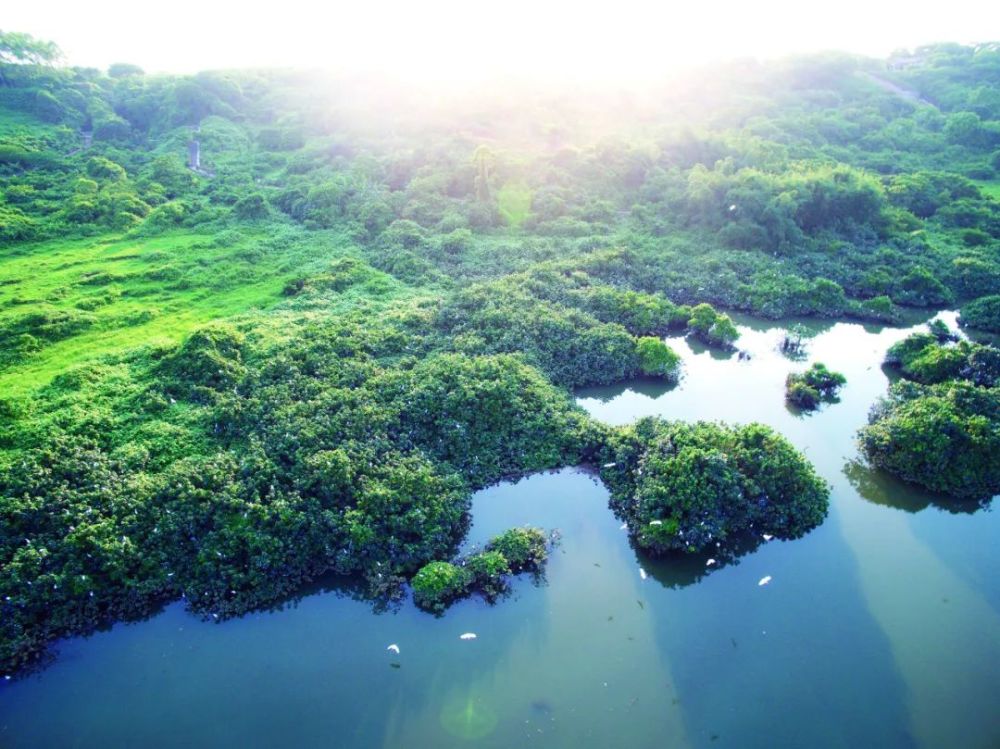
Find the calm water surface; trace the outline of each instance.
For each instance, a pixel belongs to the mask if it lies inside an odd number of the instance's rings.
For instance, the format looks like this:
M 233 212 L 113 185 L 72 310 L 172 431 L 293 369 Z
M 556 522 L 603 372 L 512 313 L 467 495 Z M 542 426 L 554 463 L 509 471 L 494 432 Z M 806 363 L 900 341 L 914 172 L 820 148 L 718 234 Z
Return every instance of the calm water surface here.
M 530 523 L 562 532 L 543 581 L 518 579 L 511 597 L 492 609 L 478 600 L 463 601 L 438 619 L 419 612 L 410 604 L 380 615 L 345 588 L 327 588 L 282 609 L 217 625 L 201 622 L 175 604 L 149 620 L 61 643 L 52 666 L 0 688 L 0 747 L 574 747 L 996 747 L 1000 742 L 1000 554 L 998 513 L 916 491 L 859 464 L 852 436 L 888 382 L 879 364 L 886 347 L 909 332 L 849 324 L 811 325 L 807 359 L 793 363 L 776 352 L 782 330 L 743 319 L 741 344 L 751 355 L 749 362 L 705 350 L 678 338 L 670 342 L 684 358 L 685 377 L 675 389 L 643 381 L 579 392 L 580 403 L 597 418 L 619 425 L 644 415 L 770 423 L 804 451 L 834 488 L 827 522 L 801 540 L 765 544 L 724 568 L 707 568 L 703 558 L 663 563 L 637 555 L 608 509 L 605 488 L 583 469 L 567 469 L 489 488 L 475 495 L 470 546 L 512 525 Z M 849 377 L 840 402 L 806 417 L 787 409 L 782 398 L 785 375 L 818 359 Z M 400 656 L 385 651 L 389 643 L 399 644 Z

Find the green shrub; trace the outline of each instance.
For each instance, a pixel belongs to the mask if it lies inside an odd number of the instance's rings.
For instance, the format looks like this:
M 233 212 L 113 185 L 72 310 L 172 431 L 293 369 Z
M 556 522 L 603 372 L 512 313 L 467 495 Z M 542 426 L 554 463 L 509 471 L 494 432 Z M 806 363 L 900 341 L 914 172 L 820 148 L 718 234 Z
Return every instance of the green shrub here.
M 681 361 L 680 356 L 669 347 L 662 339 L 651 337 L 640 337 L 636 344 L 640 360 L 640 369 L 643 375 L 660 377 L 670 382 L 674 382 L 678 380 Z
M 906 480 L 932 490 L 967 499 L 988 500 L 1000 491 L 1000 392 L 961 382 L 949 382 L 928 386 L 903 382 L 892 387 L 888 396 L 872 409 L 868 425 L 859 431 L 861 448 L 872 464 Z
M 692 335 L 709 345 L 725 348 L 730 348 L 739 336 L 738 330 L 727 315 L 719 313 L 710 305 L 706 303 L 702 303 L 692 308 L 688 326 Z
M 816 408 L 820 405 L 822 398 L 819 391 L 802 381 L 794 379 L 795 375 L 790 375 L 786 381 L 786 400 L 803 410 L 811 410 Z
M 991 386 L 996 382 L 992 364 L 999 354 L 996 348 L 966 341 L 959 341 L 953 344 L 942 344 L 935 335 L 927 333 L 915 333 L 892 346 L 887 351 L 885 362 L 897 366 L 906 378 L 925 384 L 933 384 L 955 379 L 968 379 L 982 385 Z
M 466 563 L 466 568 L 473 574 L 473 583 L 477 589 L 481 590 L 488 600 L 494 600 L 505 592 L 508 586 L 506 578 L 511 572 L 511 567 L 504 555 L 498 551 L 486 551 L 469 557 Z
M 465 596 L 473 580 L 473 573 L 469 570 L 447 562 L 435 561 L 427 564 L 418 571 L 411 581 L 414 594 L 414 601 L 417 606 L 431 612 L 442 612 L 454 601 Z
M 962 308 L 959 322 L 964 326 L 995 333 L 1000 333 L 1000 295 L 992 295 L 977 299 Z
M 642 418 L 634 425 L 613 431 L 601 457 L 604 467 L 600 473 L 612 492 L 612 507 L 628 524 L 633 540 L 650 553 L 694 552 L 726 546 L 751 530 L 786 538 L 797 537 L 819 524 L 827 511 L 829 490 L 804 457 L 772 429 L 757 423 L 737 428 L 702 422 L 694 424 L 670 422 L 655 418 Z
M 828 370 L 823 363 L 817 362 L 802 373 L 790 373 L 786 379 L 786 399 L 801 409 L 810 410 L 817 408 L 822 400 L 830 400 L 834 399 L 838 390 L 846 383 L 846 379 L 842 374 Z
M 487 545 L 487 552 L 497 552 L 506 559 L 512 572 L 516 573 L 527 570 L 539 570 L 547 558 L 547 539 L 544 532 L 537 528 L 525 527 L 510 529 L 492 539 Z

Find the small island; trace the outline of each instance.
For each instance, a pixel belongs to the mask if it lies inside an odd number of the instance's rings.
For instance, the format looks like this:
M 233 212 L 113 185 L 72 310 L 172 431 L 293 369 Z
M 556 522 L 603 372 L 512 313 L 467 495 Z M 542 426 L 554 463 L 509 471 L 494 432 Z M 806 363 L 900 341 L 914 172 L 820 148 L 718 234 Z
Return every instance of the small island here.
M 485 550 L 455 563 L 436 561 L 424 565 L 412 579 L 415 605 L 427 611 L 440 613 L 453 603 L 477 591 L 492 603 L 509 589 L 509 575 L 528 571 L 537 573 L 542 570 L 547 559 L 549 539 L 541 529 L 529 527 L 511 529 L 493 538 L 486 546 Z
M 805 411 L 814 410 L 824 401 L 833 401 L 838 391 L 846 382 L 846 377 L 840 373 L 831 371 L 822 363 L 816 362 L 808 369 L 801 373 L 790 373 L 786 379 L 785 392 L 786 401 Z
M 891 347 L 886 354 L 886 364 L 897 368 L 904 379 L 891 387 L 887 396 L 872 407 L 868 424 L 859 431 L 860 446 L 872 465 L 917 485 L 961 499 L 987 501 L 1000 491 L 1000 353 L 996 347 L 961 341 L 954 344 L 942 344 L 934 334 L 915 333 Z
M 648 417 L 612 433 L 604 450 L 601 476 L 610 489 L 612 508 L 625 521 L 637 546 L 651 554 L 696 553 L 710 549 L 725 550 L 740 537 L 755 533 L 790 539 L 800 536 L 824 520 L 830 491 L 805 457 L 772 428 L 759 424 L 735 427 L 705 422 L 691 424 Z

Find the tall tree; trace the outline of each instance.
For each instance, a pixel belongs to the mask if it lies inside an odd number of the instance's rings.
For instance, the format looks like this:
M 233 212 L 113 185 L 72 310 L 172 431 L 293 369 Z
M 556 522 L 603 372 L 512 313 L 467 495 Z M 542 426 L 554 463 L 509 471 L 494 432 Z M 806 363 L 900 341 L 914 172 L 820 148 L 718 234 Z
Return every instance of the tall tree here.
M 50 65 L 61 58 L 62 53 L 58 46 L 53 42 L 37 39 L 29 34 L 21 32 L 5 32 L 0 29 L 0 85 L 6 85 L 7 79 L 4 68 L 11 64 Z

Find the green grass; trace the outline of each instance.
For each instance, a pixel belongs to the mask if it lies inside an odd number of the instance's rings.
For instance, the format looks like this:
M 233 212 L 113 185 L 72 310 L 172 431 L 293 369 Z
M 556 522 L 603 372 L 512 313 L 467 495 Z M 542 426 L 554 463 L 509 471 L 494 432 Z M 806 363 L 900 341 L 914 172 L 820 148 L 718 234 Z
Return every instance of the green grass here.
M 152 238 L 108 237 L 47 242 L 0 250 L 0 328 L 35 312 L 67 313 L 83 317 L 90 323 L 75 335 L 52 341 L 41 340 L 42 348 L 14 366 L 0 371 L 0 391 L 7 395 L 22 395 L 44 385 L 66 369 L 108 354 L 119 354 L 142 345 L 175 343 L 196 327 L 217 319 L 227 319 L 281 306 L 336 312 L 364 303 L 381 307 L 414 292 L 393 279 L 377 272 L 358 288 L 306 298 L 289 298 L 281 293 L 288 279 L 323 271 L 333 259 L 358 253 L 348 239 L 333 232 L 309 232 L 280 225 L 218 233 L 178 232 Z

